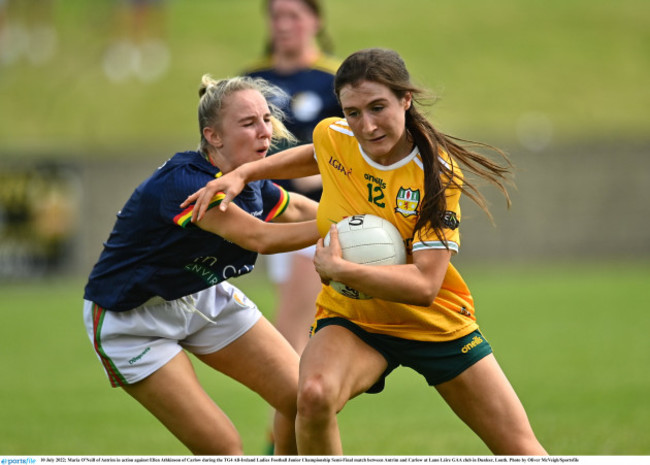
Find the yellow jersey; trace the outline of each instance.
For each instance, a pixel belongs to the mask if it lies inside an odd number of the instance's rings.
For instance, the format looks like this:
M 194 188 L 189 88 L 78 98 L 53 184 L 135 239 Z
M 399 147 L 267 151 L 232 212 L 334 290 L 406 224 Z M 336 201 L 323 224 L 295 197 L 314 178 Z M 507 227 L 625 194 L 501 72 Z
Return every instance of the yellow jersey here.
M 345 119 L 329 118 L 318 123 L 313 136 L 315 156 L 322 177 L 323 191 L 317 214 L 317 223 L 322 238 L 326 235 L 331 225 L 349 216 L 360 214 L 372 214 L 387 219 L 400 230 L 410 261 L 413 251 L 446 248 L 432 230 L 414 231 L 424 194 L 424 174 L 421 156 L 416 148 L 406 157 L 391 166 L 383 166 L 373 161 L 361 148 Z M 477 329 L 472 295 L 459 273 L 450 263 L 439 293 L 432 305 L 425 307 L 387 301 L 380 299 L 358 300 L 345 297 L 326 285 L 318 296 L 316 319 L 335 317 L 346 318 L 369 332 L 389 335 L 407 339 L 427 341 L 445 341 L 459 338 Z M 460 243 L 458 225 L 461 217 L 459 204 L 460 192 L 459 188 L 447 188 L 446 197 L 445 227 L 443 234 L 450 250 L 457 253 Z M 460 169 L 446 152 L 440 151 L 440 161 L 446 165 L 453 164 L 454 174 L 460 176 Z

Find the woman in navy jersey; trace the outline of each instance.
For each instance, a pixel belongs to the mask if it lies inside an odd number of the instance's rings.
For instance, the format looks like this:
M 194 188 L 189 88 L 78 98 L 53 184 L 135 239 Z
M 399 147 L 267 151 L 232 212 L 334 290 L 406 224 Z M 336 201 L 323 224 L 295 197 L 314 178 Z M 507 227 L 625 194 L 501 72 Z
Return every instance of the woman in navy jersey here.
M 264 80 L 242 77 L 216 81 L 205 75 L 201 81 L 199 110 L 200 149 L 176 154 L 136 189 L 121 211 L 85 288 L 84 318 L 88 334 L 112 386 L 121 387 L 159 419 L 193 454 L 243 454 L 240 436 L 227 416 L 202 389 L 186 352 L 258 393 L 275 409 L 274 430 L 276 454 L 296 453 L 295 431 L 298 355 L 281 335 L 262 315 L 253 302 L 226 280 L 252 271 L 258 253 L 277 253 L 302 248 L 315 243 L 319 237 L 314 220 L 318 204 L 302 195 L 292 194 L 270 181 L 250 182 L 225 213 L 212 207 L 200 222 L 191 223 L 192 207 L 180 209 L 181 202 L 205 183 L 247 162 L 264 158 L 273 144 L 293 138 L 281 121 L 282 112 L 270 102 L 283 92 Z M 220 193 L 212 199 L 211 206 L 217 206 L 223 197 Z

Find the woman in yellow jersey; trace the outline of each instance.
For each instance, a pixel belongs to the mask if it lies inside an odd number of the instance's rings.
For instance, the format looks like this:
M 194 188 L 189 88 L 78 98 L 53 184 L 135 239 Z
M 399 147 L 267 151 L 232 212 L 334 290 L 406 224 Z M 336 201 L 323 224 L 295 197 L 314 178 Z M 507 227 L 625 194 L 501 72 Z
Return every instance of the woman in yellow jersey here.
M 407 366 L 422 374 L 430 385 L 434 386 L 459 417 L 473 429 L 494 454 L 547 454 L 535 437 L 522 404 L 495 359 L 489 344 L 477 328 L 472 295 L 450 260 L 459 247 L 460 194 L 464 192 L 485 208 L 482 195 L 462 177 L 459 166 L 497 185 L 508 199 L 504 184 L 511 168 L 504 154 L 504 166 L 464 147 L 455 139 L 438 132 L 413 105 L 422 91 L 413 85 L 402 58 L 392 50 L 368 49 L 350 55 L 336 72 L 335 89 L 346 119 L 330 118 L 322 121 L 314 131 L 314 144 L 293 149 L 246 165 L 211 183 L 185 202 L 197 200 L 196 217 L 200 216 L 215 193 L 224 190 L 226 197 L 219 208 L 224 208 L 246 182 L 258 179 L 303 176 L 321 172 L 324 192 L 319 206 L 317 222 L 322 237 L 329 231 L 332 239 L 328 248 L 319 240 L 314 263 L 324 285 L 318 298 L 313 334 L 301 358 L 296 430 L 299 454 L 341 454 L 342 449 L 336 416 L 348 400 L 364 392 L 381 392 L 385 377 L 399 365 Z M 407 264 L 375 267 L 343 261 L 334 224 L 346 216 L 369 213 L 389 219 L 400 231 L 410 254 Z M 343 296 L 326 284 L 336 280 L 375 298 L 363 301 Z

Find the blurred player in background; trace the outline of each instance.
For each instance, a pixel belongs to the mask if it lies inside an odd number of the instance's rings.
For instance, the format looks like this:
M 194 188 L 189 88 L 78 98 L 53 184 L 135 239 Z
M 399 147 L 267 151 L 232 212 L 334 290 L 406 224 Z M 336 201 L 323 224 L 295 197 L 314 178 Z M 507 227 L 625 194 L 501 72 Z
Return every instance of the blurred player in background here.
M 54 22 L 55 4 L 54 0 L 0 0 L 0 66 L 8 66 L 16 64 L 25 59 L 31 66 L 42 66 L 52 61 L 57 52 L 59 40 L 57 31 Z
M 285 123 L 287 127 L 301 143 L 311 142 L 313 129 L 321 119 L 342 114 L 333 90 L 334 75 L 340 62 L 331 56 L 332 46 L 324 26 L 322 7 L 319 0 L 264 0 L 264 6 L 268 21 L 269 36 L 263 57 L 244 72 L 250 76 L 261 77 L 280 87 L 289 95 L 290 99 L 278 103 L 287 116 Z M 309 328 L 313 318 L 313 304 L 321 287 L 320 279 L 314 269 L 312 262 L 314 246 L 299 251 L 268 256 L 267 261 L 269 275 L 276 289 L 275 325 L 300 355 L 309 338 Z M 288 190 L 298 192 L 316 201 L 320 199 L 322 188 L 320 176 L 316 175 L 308 178 L 275 181 Z
M 390 372 L 401 365 L 414 369 L 435 387 L 456 414 L 483 440 L 493 453 L 509 455 L 545 455 L 545 451 L 536 438 L 520 400 L 495 359 L 490 345 L 478 328 L 472 294 L 450 260 L 459 249 L 460 195 L 465 192 L 489 213 L 481 193 L 462 175 L 460 167 L 497 186 L 510 202 L 505 185 L 512 167 L 504 153 L 502 165 L 437 131 L 415 106 L 423 91 L 412 84 L 405 63 L 395 51 L 369 48 L 348 56 L 337 72 L 334 86 L 346 119 L 329 118 L 321 122 L 314 131 L 314 153 L 308 149 L 279 155 L 242 166 L 225 177 L 211 182 L 197 195 L 196 219 L 215 192 L 226 192 L 221 208 L 250 180 L 321 173 L 324 189 L 317 220 L 321 237 L 329 231 L 332 238 L 327 248 L 320 239 L 313 262 L 324 284 L 338 281 L 375 298 L 361 301 L 341 295 L 326 284 L 319 295 L 313 334 L 301 357 L 296 430 L 299 454 L 342 454 L 342 446 L 336 415 L 350 399 L 365 392 L 380 393 Z M 397 226 L 407 246 L 409 259 L 405 265 L 378 266 L 360 265 L 342 259 L 335 223 L 346 217 L 366 213 L 381 216 Z
M 268 102 L 283 92 L 260 79 L 244 77 L 216 81 L 204 75 L 200 89 L 199 120 L 201 139 L 200 150 L 177 153 L 137 188 L 118 215 L 115 225 L 85 289 L 84 318 L 88 334 L 113 387 L 121 387 L 151 412 L 195 454 L 243 454 L 241 439 L 233 424 L 201 387 L 186 351 L 193 353 L 199 360 L 259 393 L 276 411 L 274 428 L 277 454 L 295 454 L 295 420 L 299 355 L 242 292 L 225 280 L 252 271 L 258 253 L 273 253 L 299 249 L 316 242 L 318 235 L 314 221 L 317 203 L 303 196 L 289 193 L 270 181 L 250 183 L 227 214 L 214 207 L 199 223 L 190 224 L 192 209 L 181 210 L 179 203 L 206 182 L 247 162 L 265 157 L 273 141 L 293 138 L 280 121 L 281 113 Z M 217 205 L 222 196 L 216 196 L 212 205 Z M 269 222 L 293 222 L 289 224 L 274 224 Z
M 153 82 L 161 78 L 169 69 L 171 62 L 171 55 L 165 39 L 166 5 L 166 0 L 112 0 L 116 3 L 114 23 L 115 31 L 112 40 L 104 54 L 102 65 L 105 74 L 112 82 L 121 82 L 134 77 L 145 83 Z

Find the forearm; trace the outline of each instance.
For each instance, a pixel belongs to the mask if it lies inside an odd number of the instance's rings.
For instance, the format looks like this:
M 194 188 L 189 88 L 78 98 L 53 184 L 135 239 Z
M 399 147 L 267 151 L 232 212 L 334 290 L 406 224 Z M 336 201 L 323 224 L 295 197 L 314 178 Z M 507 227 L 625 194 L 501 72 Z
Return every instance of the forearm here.
M 316 243 L 320 236 L 319 235 L 315 220 L 282 224 L 268 223 L 261 220 L 244 211 L 236 205 L 232 205 L 226 213 L 214 208 L 208 211 L 204 218 L 198 221 L 196 225 L 205 230 L 213 233 L 247 250 L 265 254 L 269 254 L 297 250 Z
M 313 157 L 313 144 L 307 144 L 291 148 L 257 161 L 245 164 L 238 168 L 246 183 L 263 179 L 291 179 L 318 174 L 318 167 L 316 162 Z
M 320 237 L 316 225 L 316 220 L 302 222 L 282 224 L 265 223 L 264 231 L 257 234 L 250 243 L 255 245 L 253 250 L 263 254 L 272 254 L 302 249 L 308 246 L 315 244 Z
M 319 237 L 315 219 L 311 221 L 284 224 L 266 223 L 260 220 L 256 220 L 245 226 L 223 226 L 217 227 L 209 221 L 203 220 L 198 224 L 202 229 L 219 235 L 225 239 L 247 250 L 263 254 L 272 254 L 302 249 L 316 243 Z
M 373 266 L 367 265 L 360 265 L 349 261 L 341 260 L 330 276 L 332 280 L 341 282 L 363 293 L 385 300 L 421 306 L 429 306 L 438 294 L 440 287 L 432 285 L 432 281 L 426 278 L 414 264 Z

